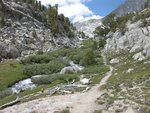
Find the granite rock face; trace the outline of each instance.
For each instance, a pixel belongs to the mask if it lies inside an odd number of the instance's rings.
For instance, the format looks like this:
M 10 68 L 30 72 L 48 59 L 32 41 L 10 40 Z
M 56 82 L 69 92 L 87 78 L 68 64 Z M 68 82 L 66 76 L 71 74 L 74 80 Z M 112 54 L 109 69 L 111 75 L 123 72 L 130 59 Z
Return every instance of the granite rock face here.
M 20 1 L 8 0 L 0 0 L 0 13 L 5 13 L 5 25 L 0 27 L 0 46 L 0 51 L 3 51 L 1 55 L 0 56 L 6 56 L 5 50 L 3 50 L 4 45 L 7 45 L 11 46 L 6 50 L 16 51 L 18 50 L 22 56 L 35 53 L 35 52 L 40 51 L 46 52 L 54 50 L 60 48 L 64 47 L 73 48 L 78 47 L 79 41 L 78 32 L 74 31 L 76 33 L 74 37 L 68 37 L 66 33 L 68 31 L 64 31 L 64 29 L 62 29 L 61 33 L 59 33 L 54 36 L 51 30 L 51 27 L 47 27 L 43 21 L 40 21 L 42 16 L 40 12 L 37 10 L 33 10 L 31 6 L 27 5 L 27 4 Z M 34 18 L 34 15 L 38 15 L 37 18 Z M 62 26 L 61 24 L 63 23 L 59 22 L 60 26 Z M 5 43 L 4 44 L 3 46 L 1 43 Z M 13 57 L 17 57 L 15 56 L 13 55 Z
M 150 57 L 150 26 L 146 27 L 139 27 L 140 25 L 140 21 L 139 21 L 135 23 L 128 23 L 127 25 L 127 29 L 129 29 L 125 32 L 124 36 L 119 30 L 114 33 L 108 34 L 107 37 L 108 37 L 106 46 L 105 47 L 105 52 L 108 53 L 121 53 L 123 51 L 127 51 L 131 53 L 132 53 L 136 52 L 141 51 L 140 55 L 142 58 L 142 60 L 146 58 L 143 57 Z M 138 55 L 139 57 L 139 54 Z
M 91 19 L 86 21 L 80 22 L 75 22 L 74 25 L 77 29 L 79 31 L 84 32 L 87 37 L 92 38 L 94 37 L 94 33 L 93 33 L 96 27 L 103 25 L 102 24 L 102 20 L 100 19 Z

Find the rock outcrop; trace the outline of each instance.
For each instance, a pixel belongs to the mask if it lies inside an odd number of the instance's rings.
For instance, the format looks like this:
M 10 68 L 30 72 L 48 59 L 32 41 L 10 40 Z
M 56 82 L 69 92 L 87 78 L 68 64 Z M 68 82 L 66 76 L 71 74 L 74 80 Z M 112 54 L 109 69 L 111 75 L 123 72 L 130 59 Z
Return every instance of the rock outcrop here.
M 47 27 L 46 23 L 41 19 L 42 17 L 41 13 L 37 10 L 32 8 L 29 4 L 21 2 L 21 1 L 8 0 L 4 1 L 5 0 L 0 0 L 0 12 L 4 17 L 5 25 L 0 27 L 0 51 L 2 51 L 0 56 L 9 57 L 5 54 L 11 53 L 10 57 L 15 58 L 19 56 L 22 55 L 22 56 L 35 53 L 35 52 L 40 51 L 47 52 L 58 48 L 65 47 L 73 48 L 78 47 L 78 43 L 79 41 L 78 36 L 76 33 L 75 36 L 69 37 L 68 37 L 66 33 L 66 32 L 63 27 L 61 22 L 58 22 L 62 28 L 63 31 L 62 31 L 54 36 L 53 33 L 51 29 L 51 27 Z M 15 53 L 19 50 L 19 55 Z M 35 14 L 37 18 L 34 18 Z M 6 45 L 7 47 L 4 46 Z
M 141 22 L 139 20 L 138 22 L 132 23 L 129 22 L 127 25 L 127 29 L 129 29 L 124 33 L 126 34 L 122 34 L 118 29 L 115 33 L 110 33 L 106 36 L 108 37 L 106 46 L 105 47 L 105 52 L 108 53 L 117 53 L 115 54 L 120 53 L 126 51 L 131 52 L 129 53 L 137 52 L 141 51 L 140 56 L 141 56 L 140 58 L 136 56 L 135 60 L 136 59 L 142 60 L 146 59 L 143 57 L 150 57 L 150 26 L 144 27 L 140 27 Z

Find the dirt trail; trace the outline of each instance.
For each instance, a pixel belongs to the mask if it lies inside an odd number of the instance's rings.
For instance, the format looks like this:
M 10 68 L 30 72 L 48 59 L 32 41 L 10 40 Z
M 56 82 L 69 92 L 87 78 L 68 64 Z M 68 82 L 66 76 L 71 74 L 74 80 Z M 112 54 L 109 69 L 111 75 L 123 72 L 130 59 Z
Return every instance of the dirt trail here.
M 59 111 L 64 109 L 67 107 L 69 107 L 71 113 L 93 113 L 98 107 L 98 106 L 95 102 L 98 97 L 102 94 L 102 90 L 100 90 L 100 87 L 107 83 L 108 80 L 111 75 L 112 75 L 113 67 L 112 67 L 108 65 L 110 67 L 110 71 L 106 73 L 106 75 L 100 82 L 100 83 L 92 87 L 88 92 L 82 93 L 79 92 L 74 94 L 64 95 L 55 96 L 42 98 L 35 100 L 27 102 L 17 105 L 15 105 L 11 107 L 9 107 L 1 111 L 0 112 L 5 113 L 30 113 L 36 111 L 38 112 L 36 113 L 54 113 L 54 111 Z M 106 59 L 103 54 L 104 62 L 107 66 Z

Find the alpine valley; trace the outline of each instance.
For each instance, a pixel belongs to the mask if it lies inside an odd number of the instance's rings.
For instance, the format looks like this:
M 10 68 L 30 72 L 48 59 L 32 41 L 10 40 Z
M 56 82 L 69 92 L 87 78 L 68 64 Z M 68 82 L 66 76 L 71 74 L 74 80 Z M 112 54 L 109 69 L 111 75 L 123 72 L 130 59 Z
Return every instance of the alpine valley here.
M 58 14 L 58 5 L 51 6 L 51 5 L 46 6 L 42 5 L 40 1 L 32 0 L 0 0 L 0 113 L 150 113 L 150 0 L 127 0 L 116 9 L 102 19 L 92 19 L 80 22 L 80 21 L 73 23 L 66 17 L 62 14 Z

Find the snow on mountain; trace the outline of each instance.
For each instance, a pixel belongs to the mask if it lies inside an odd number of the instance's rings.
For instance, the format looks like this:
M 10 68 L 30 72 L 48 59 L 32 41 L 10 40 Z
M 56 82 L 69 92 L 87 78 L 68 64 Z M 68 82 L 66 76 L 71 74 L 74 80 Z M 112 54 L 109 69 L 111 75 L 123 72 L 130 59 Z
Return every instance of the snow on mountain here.
M 86 33 L 84 34 L 90 38 L 93 38 L 94 36 L 93 30 L 94 31 L 96 27 L 100 26 L 102 24 L 101 20 L 102 21 L 101 19 L 92 19 L 90 20 L 89 20 L 81 22 L 75 22 L 74 25 L 77 29 L 77 30 Z

